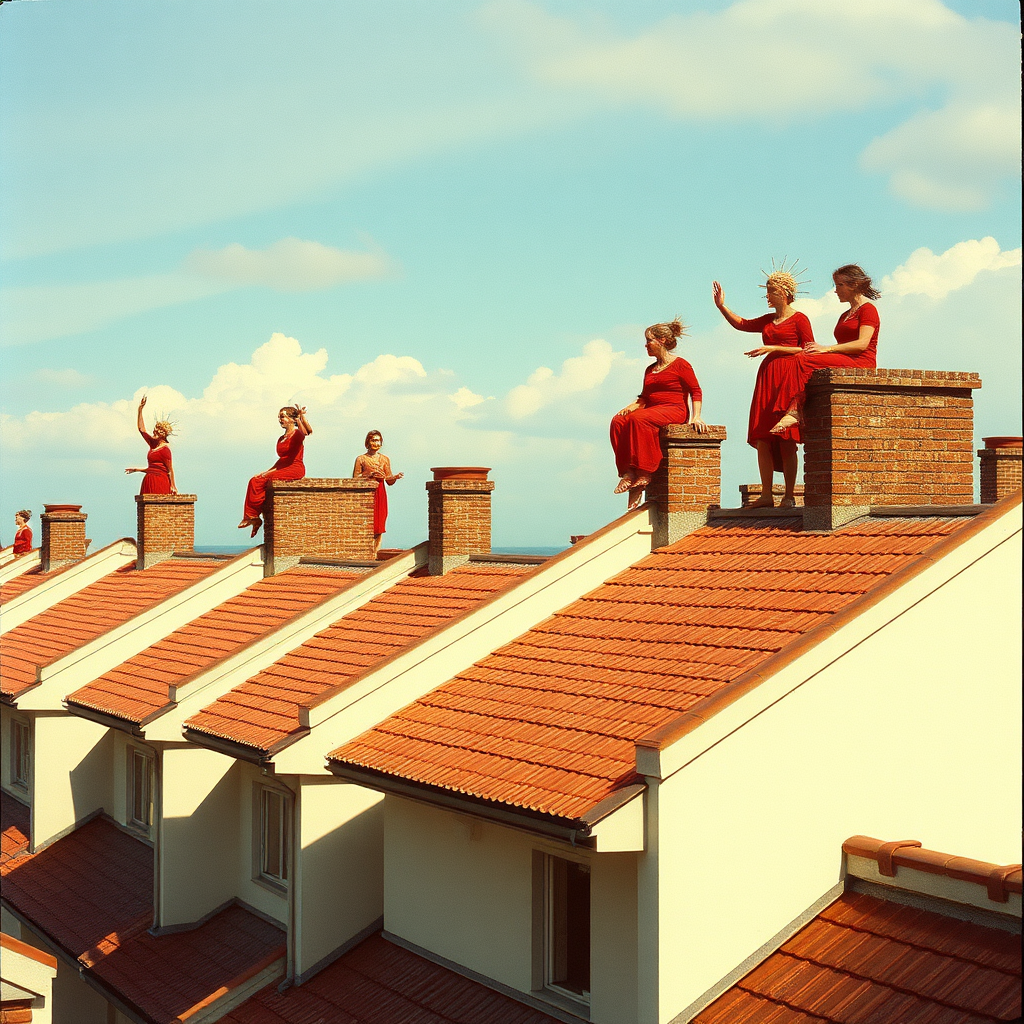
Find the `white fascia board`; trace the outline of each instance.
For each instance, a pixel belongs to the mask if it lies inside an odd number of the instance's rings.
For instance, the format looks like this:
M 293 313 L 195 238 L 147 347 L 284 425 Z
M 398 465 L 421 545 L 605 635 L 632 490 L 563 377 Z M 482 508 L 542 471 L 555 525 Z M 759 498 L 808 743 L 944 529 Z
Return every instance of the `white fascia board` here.
M 595 842 L 595 848 L 597 853 L 618 852 L 643 852 L 645 848 L 644 838 L 645 831 L 644 795 L 641 793 L 600 821 L 592 830 L 591 835 Z
M 39 566 L 41 560 L 40 551 L 36 549 L 21 556 L 0 562 L 0 585 L 9 581 L 21 575 L 29 569 Z M 0 558 L 4 558 L 13 548 L 6 548 Z
M 91 556 L 69 566 L 53 577 L 7 603 L 0 612 L 0 635 L 7 632 L 112 572 L 136 560 L 137 552 L 134 541 L 126 538 L 115 542 Z
M 300 723 L 312 732 L 273 757 L 276 772 L 318 775 L 326 770 L 325 755 L 427 693 L 636 562 L 650 554 L 652 528 L 646 511 L 633 515 L 568 550 L 552 562 L 544 563 L 508 590 L 491 599 L 442 630 L 387 661 L 314 708 L 299 708 Z
M 263 577 L 261 548 L 230 561 L 210 575 L 48 665 L 41 667 L 38 672 L 39 685 L 19 697 L 19 709 L 29 711 L 50 711 L 63 709 L 63 698 L 225 601 L 235 596 Z
M 895 591 L 837 630 L 763 682 L 677 741 L 659 750 L 637 747 L 636 766 L 638 774 L 665 780 L 726 737 L 741 728 L 766 709 L 789 694 L 959 574 L 1021 531 L 1021 506 L 1017 505 L 984 530 L 964 542 Z M 1020 600 L 1020 591 L 1015 595 L 1002 595 L 1000 600 Z
M 174 742 L 181 741 L 184 721 L 203 708 L 272 664 L 326 628 L 381 594 L 427 562 L 427 542 L 416 547 L 381 564 L 380 568 L 355 581 L 335 596 L 322 602 L 284 626 L 198 674 L 168 687 L 168 700 L 177 705 L 144 727 L 147 740 Z

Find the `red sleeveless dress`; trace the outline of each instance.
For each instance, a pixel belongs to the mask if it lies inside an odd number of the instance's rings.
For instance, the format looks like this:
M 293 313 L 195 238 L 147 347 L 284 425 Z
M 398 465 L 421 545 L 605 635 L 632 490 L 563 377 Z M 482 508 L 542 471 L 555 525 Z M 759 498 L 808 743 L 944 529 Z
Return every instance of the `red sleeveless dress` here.
M 140 487 L 140 494 L 171 494 L 170 474 L 172 461 L 171 448 L 166 444 L 156 447 L 162 443 L 145 431 L 141 431 L 142 436 L 150 447 L 147 456 L 147 468 Z
M 305 435 L 301 429 L 297 428 L 290 434 L 283 435 L 278 441 L 276 447 L 278 459 L 271 471 L 264 477 L 254 477 L 249 480 L 244 503 L 244 518 L 251 520 L 262 516 L 266 493 L 267 480 L 297 480 L 305 477 L 305 469 L 303 461 L 303 447 Z

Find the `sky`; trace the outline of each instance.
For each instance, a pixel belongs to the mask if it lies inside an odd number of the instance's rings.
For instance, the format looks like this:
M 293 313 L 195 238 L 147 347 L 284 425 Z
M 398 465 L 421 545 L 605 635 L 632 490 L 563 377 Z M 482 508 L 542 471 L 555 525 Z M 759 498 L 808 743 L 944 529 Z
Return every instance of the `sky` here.
M 434 465 L 491 466 L 494 548 L 562 546 L 624 512 L 607 438 L 607 422 L 641 387 L 644 327 L 680 315 L 691 328 L 677 351 L 693 365 L 704 392 L 703 419 L 724 426 L 723 505 L 738 505 L 738 486 L 758 479 L 744 430 L 756 365 L 742 354 L 751 339 L 728 328 L 711 301 L 711 280 L 722 281 L 730 308 L 749 318 L 764 312 L 763 269 L 785 258 L 805 268 L 802 308 L 825 343 L 842 308 L 830 289 L 833 268 L 859 262 L 881 287 L 879 366 L 979 371 L 985 386 L 975 396 L 976 438 L 1021 433 L 1021 316 L 1019 7 L 1010 0 L 861 0 L 855 5 L 806 0 L 484 0 L 388 0 L 10 0 L 0 10 L 0 540 L 10 543 L 15 510 L 54 502 L 83 504 L 94 548 L 134 532 L 138 477 L 122 471 L 146 463 L 134 416 L 144 394 L 147 417 L 174 420 L 173 454 L 178 490 L 197 494 L 197 544 L 236 544 L 246 478 L 272 465 L 281 404 L 303 403 L 313 428 L 304 459 L 309 476 L 349 476 L 367 430 L 379 429 L 396 472 L 386 545 L 407 547 L 426 537 L 426 482 Z

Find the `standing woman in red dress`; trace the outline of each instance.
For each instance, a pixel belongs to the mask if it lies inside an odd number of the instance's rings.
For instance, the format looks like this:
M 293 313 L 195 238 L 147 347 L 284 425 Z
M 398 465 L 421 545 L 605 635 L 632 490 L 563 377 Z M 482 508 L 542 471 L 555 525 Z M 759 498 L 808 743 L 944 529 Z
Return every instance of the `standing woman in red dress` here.
M 24 509 L 15 513 L 16 530 L 13 545 L 13 554 L 18 555 L 31 552 L 33 536 L 32 531 L 28 524 L 31 514 L 30 510 Z
M 653 325 L 645 331 L 646 351 L 655 361 L 645 371 L 643 388 L 636 401 L 619 411 L 610 422 L 610 438 L 620 479 L 613 493 L 629 492 L 629 510 L 635 509 L 640 503 L 645 489 L 661 463 L 660 428 L 666 424 L 690 422 L 699 434 L 708 429 L 701 418 L 702 392 L 691 365 L 673 351 L 686 329 L 678 318 L 671 322 Z
M 379 481 L 374 496 L 373 530 L 374 538 L 373 553 L 375 558 L 379 550 L 383 535 L 386 531 L 388 503 L 385 485 L 391 486 L 404 477 L 403 473 L 393 473 L 389 458 L 380 451 L 382 444 L 382 436 L 379 431 L 371 430 L 366 436 L 364 443 L 366 453 L 356 457 L 352 477 L 367 477 Z
M 814 345 L 812 328 L 809 319 L 791 306 L 798 292 L 798 283 L 792 272 L 782 269 L 768 275 L 765 283 L 767 302 L 775 311 L 752 320 L 739 317 L 725 305 L 723 288 L 717 281 L 713 282 L 713 295 L 716 306 L 730 325 L 739 331 L 762 334 L 762 345 L 745 353 L 752 358 L 765 357 L 759 366 L 749 413 L 747 443 L 757 450 L 759 474 L 762 487 L 761 496 L 751 507 L 774 507 L 773 485 L 775 472 L 783 472 L 785 492 L 779 506 L 786 508 L 795 506 L 795 486 L 798 466 L 797 446 L 800 441 L 799 425 L 794 423 L 781 433 L 772 432 L 787 408 L 779 402 L 780 392 L 799 386 L 797 361 L 792 357 Z
M 835 345 L 823 346 L 813 342 L 797 360 L 798 373 L 794 381 L 784 388 L 779 397 L 787 411 L 773 429 L 773 433 L 783 434 L 793 426 L 799 424 L 808 380 L 816 369 L 833 366 L 875 367 L 880 318 L 877 309 L 871 301 L 881 295 L 873 286 L 871 279 L 859 265 L 849 264 L 837 269 L 832 275 L 836 294 L 840 301 L 848 304 L 850 308 L 841 315 L 834 330 Z
M 249 480 L 246 494 L 242 521 L 238 525 L 239 529 L 251 526 L 251 536 L 255 537 L 262 525 L 262 516 L 267 480 L 298 480 L 306 476 L 303 460 L 303 446 L 305 438 L 313 432 L 307 420 L 305 406 L 282 407 L 279 412 L 278 420 L 285 433 L 278 439 L 276 447 L 278 459 L 270 469 L 256 475 Z
M 126 474 L 145 473 L 140 489 L 140 494 L 178 494 L 174 478 L 171 451 L 167 440 L 173 431 L 172 424 L 167 420 L 156 421 L 152 436 L 145 429 L 143 412 L 147 399 L 143 396 L 138 406 L 137 425 L 139 432 L 148 445 L 147 467 L 130 467 L 125 469 Z

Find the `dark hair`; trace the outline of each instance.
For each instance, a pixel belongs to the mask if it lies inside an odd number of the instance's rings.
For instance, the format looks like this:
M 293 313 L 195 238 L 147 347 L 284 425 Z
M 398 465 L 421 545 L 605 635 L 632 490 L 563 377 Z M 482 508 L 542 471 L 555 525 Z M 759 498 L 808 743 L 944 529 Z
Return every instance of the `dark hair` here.
M 645 336 L 658 341 L 668 350 L 675 349 L 679 337 L 686 333 L 687 328 L 678 317 L 671 322 L 652 325 L 646 329 Z
M 278 411 L 286 413 L 294 422 L 298 419 L 299 413 L 298 406 L 284 406 Z
M 368 447 L 370 438 L 375 436 L 380 438 L 383 444 L 383 436 L 379 430 L 370 430 L 367 434 L 364 440 L 364 447 Z
M 869 299 L 877 299 L 882 294 L 872 286 L 872 280 L 858 264 L 846 264 L 833 272 L 833 279 L 838 276 L 847 279 L 857 292 Z
M 16 515 L 22 518 L 27 522 L 31 517 L 31 511 L 26 509 L 16 511 Z

